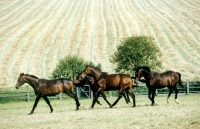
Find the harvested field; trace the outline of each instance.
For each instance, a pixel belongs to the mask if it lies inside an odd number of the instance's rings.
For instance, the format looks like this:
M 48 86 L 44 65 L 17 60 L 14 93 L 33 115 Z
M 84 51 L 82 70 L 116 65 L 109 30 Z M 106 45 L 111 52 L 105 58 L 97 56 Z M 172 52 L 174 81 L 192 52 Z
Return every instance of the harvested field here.
M 161 59 L 163 63 L 163 70 L 173 70 L 181 72 L 184 81 L 189 80 L 200 80 L 200 1 L 196 0 L 153 0 L 127 0 L 129 1 L 113 0 L 53 0 L 49 1 L 43 0 L 38 1 L 34 0 L 30 1 L 22 0 L 2 0 L 0 3 L 0 58 L 1 61 L 0 70 L 1 75 L 0 80 L 0 86 L 14 86 L 17 78 L 20 72 L 32 74 L 44 78 L 49 78 L 59 60 L 68 55 L 78 55 L 85 60 L 97 63 L 101 63 L 103 71 L 114 73 L 113 64 L 108 60 L 116 49 L 116 46 L 120 44 L 120 40 L 129 36 L 138 35 L 145 35 L 154 37 L 156 43 L 163 55 Z

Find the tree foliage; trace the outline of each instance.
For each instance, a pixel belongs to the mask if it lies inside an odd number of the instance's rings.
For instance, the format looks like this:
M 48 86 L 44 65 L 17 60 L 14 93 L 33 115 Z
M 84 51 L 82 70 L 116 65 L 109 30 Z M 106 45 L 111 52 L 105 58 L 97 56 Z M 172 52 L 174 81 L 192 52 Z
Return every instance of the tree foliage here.
M 162 64 L 159 60 L 159 57 L 161 57 L 161 53 L 157 47 L 153 39 L 153 38 L 145 36 L 134 36 L 123 39 L 121 42 L 121 45 L 118 46 L 116 51 L 111 58 L 111 62 L 115 64 L 116 64 L 116 72 L 134 74 L 134 70 L 133 69 L 139 66 L 145 65 L 150 67 L 151 69 L 155 70 L 159 70 Z
M 61 59 L 54 70 L 52 74 L 52 79 L 64 78 L 68 78 L 69 79 L 74 80 L 77 75 L 85 69 L 86 65 L 94 66 L 100 69 L 101 69 L 101 64 L 96 65 L 92 62 L 88 62 L 83 60 L 84 59 L 77 57 L 79 56 L 66 56 L 65 58 Z

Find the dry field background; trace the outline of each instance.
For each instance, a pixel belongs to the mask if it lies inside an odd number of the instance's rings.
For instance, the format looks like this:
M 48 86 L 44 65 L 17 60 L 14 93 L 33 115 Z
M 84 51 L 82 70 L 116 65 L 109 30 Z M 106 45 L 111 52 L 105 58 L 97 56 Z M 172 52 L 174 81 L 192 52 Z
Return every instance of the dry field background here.
M 199 107 L 200 103 L 199 99 L 200 95 L 196 94 L 192 95 L 179 95 L 178 99 L 180 103 L 176 104 L 174 101 L 174 95 L 171 96 L 169 105 L 167 104 L 166 99 L 167 96 L 156 96 L 156 100 L 159 105 L 157 106 L 150 106 L 150 102 L 147 96 L 136 96 L 137 107 L 134 108 L 126 104 L 123 97 L 116 106 L 111 109 L 102 98 L 99 99 L 103 105 L 101 106 L 95 105 L 94 109 L 86 109 L 91 105 L 92 99 L 80 99 L 81 104 L 85 105 L 85 108 L 80 108 L 80 111 L 75 111 L 75 103 L 73 99 L 54 100 L 50 100 L 51 103 L 54 109 L 54 113 L 50 113 L 50 110 L 44 100 L 40 100 L 37 107 L 33 115 L 26 115 L 31 111 L 34 101 L 26 102 L 17 102 L 7 103 L 1 104 L 0 109 L 0 128 L 3 129 L 53 129 L 57 128 L 62 129 L 123 129 L 171 129 L 200 129 L 200 112 Z M 117 98 L 108 98 L 109 102 L 114 102 Z
M 33 0 L 29 1 L 25 0 L 0 0 L 0 58 L 1 62 L 0 67 L 0 86 L 13 86 L 20 72 L 32 74 L 44 78 L 49 78 L 59 60 L 68 55 L 78 55 L 85 60 L 97 63 L 101 63 L 103 70 L 110 73 L 114 72 L 114 66 L 109 61 L 110 56 L 116 51 L 116 46 L 120 44 L 120 39 L 135 35 L 145 35 L 154 37 L 156 43 L 163 55 L 161 58 L 163 63 L 163 71 L 168 69 L 181 72 L 184 80 L 200 79 L 200 1 L 198 0 L 150 0 L 58 0 Z

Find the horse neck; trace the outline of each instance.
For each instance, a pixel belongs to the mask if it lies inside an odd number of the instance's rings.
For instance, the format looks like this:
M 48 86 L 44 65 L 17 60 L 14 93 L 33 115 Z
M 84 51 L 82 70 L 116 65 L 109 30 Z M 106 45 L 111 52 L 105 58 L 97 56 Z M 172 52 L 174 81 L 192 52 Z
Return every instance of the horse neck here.
M 151 72 L 144 70 L 143 71 L 143 78 L 144 76 L 145 80 L 149 80 L 151 77 Z
M 93 77 L 94 77 L 95 80 L 98 80 L 100 77 L 102 73 L 101 71 L 92 69 L 89 71 L 91 72 L 86 74 L 89 75 Z
M 23 77 L 25 78 L 26 82 L 27 83 L 35 90 L 38 85 L 38 83 L 39 79 L 34 77 L 28 76 Z

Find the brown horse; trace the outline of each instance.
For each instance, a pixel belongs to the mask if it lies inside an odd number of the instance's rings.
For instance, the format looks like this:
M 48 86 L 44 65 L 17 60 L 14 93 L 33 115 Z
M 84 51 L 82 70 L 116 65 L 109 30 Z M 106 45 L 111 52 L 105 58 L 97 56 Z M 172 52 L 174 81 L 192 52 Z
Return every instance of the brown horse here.
M 21 73 L 19 77 L 15 87 L 18 89 L 21 86 L 25 83 L 28 83 L 34 89 L 36 97 L 36 99 L 31 112 L 30 111 L 29 115 L 33 113 L 41 97 L 44 99 L 49 106 L 52 114 L 53 110 L 53 109 L 51 105 L 49 100 L 48 100 L 47 96 L 53 96 L 58 94 L 61 92 L 68 94 L 70 97 L 74 98 L 74 99 L 76 103 L 76 110 L 80 109 L 79 108 L 79 106 L 81 106 L 78 100 L 78 99 L 74 93 L 73 94 L 74 86 L 73 81 L 64 78 L 53 80 L 39 79 L 39 78 L 33 75 L 32 75 Z
M 76 81 L 75 85 L 77 86 L 81 86 L 81 87 L 85 85 L 86 83 L 89 84 L 91 91 L 92 89 L 93 95 L 93 104 L 95 101 L 95 95 L 97 94 L 98 88 L 97 82 L 95 81 L 94 77 L 88 76 L 85 77 L 85 79 L 81 79 L 81 75 L 79 73 L 77 77 L 76 76 Z M 127 98 L 124 92 L 123 95 L 127 104 L 131 104 L 129 98 L 127 93 Z M 100 106 L 101 104 L 99 100 L 98 99 L 97 102 Z M 106 89 L 105 91 L 107 91 Z
M 79 79 L 76 79 L 75 83 L 80 81 L 81 80 L 85 79 L 88 76 L 92 76 L 95 80 L 97 83 L 97 93 L 94 98 L 94 100 L 91 107 L 92 109 L 94 106 L 94 105 L 98 99 L 98 98 L 101 92 L 102 96 L 107 103 L 111 108 L 116 105 L 116 104 L 122 97 L 124 91 L 129 93 L 131 96 L 133 100 L 133 106 L 136 106 L 135 101 L 135 96 L 132 92 L 132 88 L 133 84 L 132 79 L 129 75 L 121 74 L 112 74 L 108 75 L 107 73 L 102 72 L 98 69 L 94 67 L 90 66 L 86 66 L 85 70 L 81 73 Z M 111 105 L 106 98 L 104 91 L 108 91 L 109 90 L 118 90 L 119 95 L 118 96 L 117 100 Z
M 177 85 L 178 84 L 183 87 L 184 87 L 181 81 L 181 74 L 178 72 L 170 71 L 166 71 L 161 73 L 151 72 L 149 67 L 147 66 L 141 66 L 137 68 L 136 67 L 135 77 L 137 82 L 141 77 L 144 77 L 146 79 L 142 81 L 145 82 L 147 87 L 148 87 L 148 96 L 151 101 L 152 101 L 152 105 L 156 104 L 155 103 L 154 99 L 155 95 L 156 89 L 159 89 L 167 87 L 169 90 L 168 99 L 167 97 L 167 101 L 169 104 L 169 99 L 172 92 L 175 91 L 175 102 L 178 103 L 177 96 L 178 92 Z M 151 96 L 152 94 L 152 98 Z

